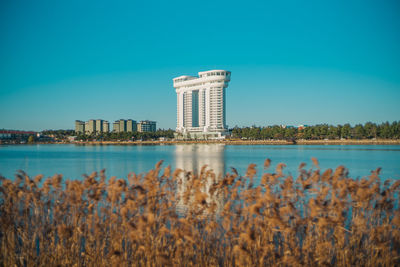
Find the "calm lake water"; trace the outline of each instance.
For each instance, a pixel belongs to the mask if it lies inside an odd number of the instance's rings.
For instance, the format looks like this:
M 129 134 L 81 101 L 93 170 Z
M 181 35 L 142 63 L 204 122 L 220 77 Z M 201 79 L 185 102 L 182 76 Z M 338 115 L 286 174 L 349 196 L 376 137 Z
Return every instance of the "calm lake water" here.
M 312 167 L 311 157 L 315 157 L 319 160 L 321 169 L 334 168 L 342 164 L 349 169 L 350 176 L 354 178 L 368 176 L 372 170 L 382 167 L 381 178 L 386 179 L 400 179 L 400 146 L 384 145 L 254 145 L 192 144 L 184 144 L 182 145 L 145 145 L 141 146 L 119 145 L 28 145 L 0 146 L 0 174 L 8 178 L 13 178 L 17 170 L 23 170 L 31 176 L 42 174 L 47 177 L 56 174 L 63 174 L 64 178 L 77 179 L 82 179 L 82 175 L 105 169 L 108 177 L 113 176 L 120 178 L 126 177 L 129 172 L 142 173 L 148 171 L 160 160 L 164 160 L 164 167 L 169 165 L 187 170 L 195 170 L 206 164 L 217 173 L 225 173 L 230 171 L 230 167 L 235 167 L 241 174 L 245 174 L 248 164 L 253 163 L 257 164 L 259 172 L 263 171 L 263 163 L 266 158 L 272 159 L 272 172 L 278 163 L 282 162 L 286 164 L 285 173 L 296 176 L 299 164 L 305 161 L 307 169 Z

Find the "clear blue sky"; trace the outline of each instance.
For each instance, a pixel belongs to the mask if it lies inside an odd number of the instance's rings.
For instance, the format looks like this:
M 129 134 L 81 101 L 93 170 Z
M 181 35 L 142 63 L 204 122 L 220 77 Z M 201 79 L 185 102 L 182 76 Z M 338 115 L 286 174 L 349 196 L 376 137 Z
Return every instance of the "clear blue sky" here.
M 376 122 L 400 120 L 400 1 L 250 1 L 67 1 L 32 1 L 0 0 L 0 128 L 26 130 L 73 129 L 75 119 L 102 118 L 111 121 L 122 118 L 155 120 L 161 128 L 176 128 L 176 95 L 171 78 L 182 75 L 196 75 L 199 70 L 224 69 L 232 71 L 232 79 L 227 91 L 227 122 L 229 126 L 285 124 L 289 125 L 326 123 L 333 124 Z

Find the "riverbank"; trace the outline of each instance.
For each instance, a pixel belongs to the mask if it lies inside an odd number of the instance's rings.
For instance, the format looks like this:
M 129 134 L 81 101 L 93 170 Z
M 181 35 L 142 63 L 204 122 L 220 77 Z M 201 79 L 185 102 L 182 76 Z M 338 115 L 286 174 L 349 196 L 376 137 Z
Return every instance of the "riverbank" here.
M 74 142 L 74 144 L 83 145 L 163 145 L 186 144 L 216 144 L 239 145 L 400 145 L 400 140 L 380 139 L 374 140 L 366 139 L 364 140 L 298 140 L 294 141 L 278 140 L 222 140 L 182 141 L 176 141 L 178 140 L 170 141 L 96 141 Z
M 292 140 L 294 141 L 286 140 L 184 140 L 156 141 L 88 141 L 60 142 L 54 142 L 14 143 L 10 143 L 0 142 L 0 145 L 25 145 L 29 144 L 33 145 L 38 144 L 65 144 L 88 145 L 164 145 L 187 144 L 215 144 L 238 145 L 400 145 L 400 140 L 394 139 L 378 139 L 374 140 L 368 139 L 364 139 L 362 140 Z

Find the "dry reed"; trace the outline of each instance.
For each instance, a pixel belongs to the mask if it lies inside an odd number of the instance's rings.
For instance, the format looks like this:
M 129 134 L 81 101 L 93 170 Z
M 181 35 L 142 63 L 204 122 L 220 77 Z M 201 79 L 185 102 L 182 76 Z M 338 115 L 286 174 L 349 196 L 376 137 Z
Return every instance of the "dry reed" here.
M 244 266 L 395 266 L 400 264 L 400 221 L 399 198 L 400 182 L 380 181 L 378 169 L 365 178 L 356 180 L 349 177 L 346 169 L 342 165 L 335 170 L 327 169 L 321 175 L 317 160 L 313 158 L 314 169 L 306 170 L 304 164 L 299 165 L 299 175 L 295 178 L 284 174 L 285 164 L 278 164 L 275 172 L 260 175 L 260 184 L 256 185 L 257 170 L 254 164 L 249 165 L 245 176 L 240 176 L 236 169 L 222 177 L 218 177 L 204 166 L 198 174 L 178 169 L 173 172 L 169 166 L 162 171 L 160 161 L 154 169 L 143 175 L 130 174 L 127 179 L 106 178 L 104 171 L 85 176 L 83 181 L 63 181 L 60 174 L 42 181 L 42 175 L 32 178 L 20 170 L 13 181 L 0 177 L 0 266 Z M 266 159 L 263 168 L 268 170 L 272 161 Z

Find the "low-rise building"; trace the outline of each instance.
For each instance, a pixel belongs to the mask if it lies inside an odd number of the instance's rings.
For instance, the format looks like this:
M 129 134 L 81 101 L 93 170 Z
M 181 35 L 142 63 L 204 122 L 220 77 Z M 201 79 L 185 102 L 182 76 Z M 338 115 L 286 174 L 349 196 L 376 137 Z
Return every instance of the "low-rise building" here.
M 143 120 L 145 121 L 141 121 L 137 124 L 137 128 L 138 132 L 156 132 L 156 123 L 155 121 Z
M 16 139 L 27 140 L 29 136 L 36 136 L 37 134 L 37 132 L 29 131 L 8 130 L 0 130 L 0 139 Z
M 0 131 L 0 139 L 11 139 L 12 137 L 11 131 Z

